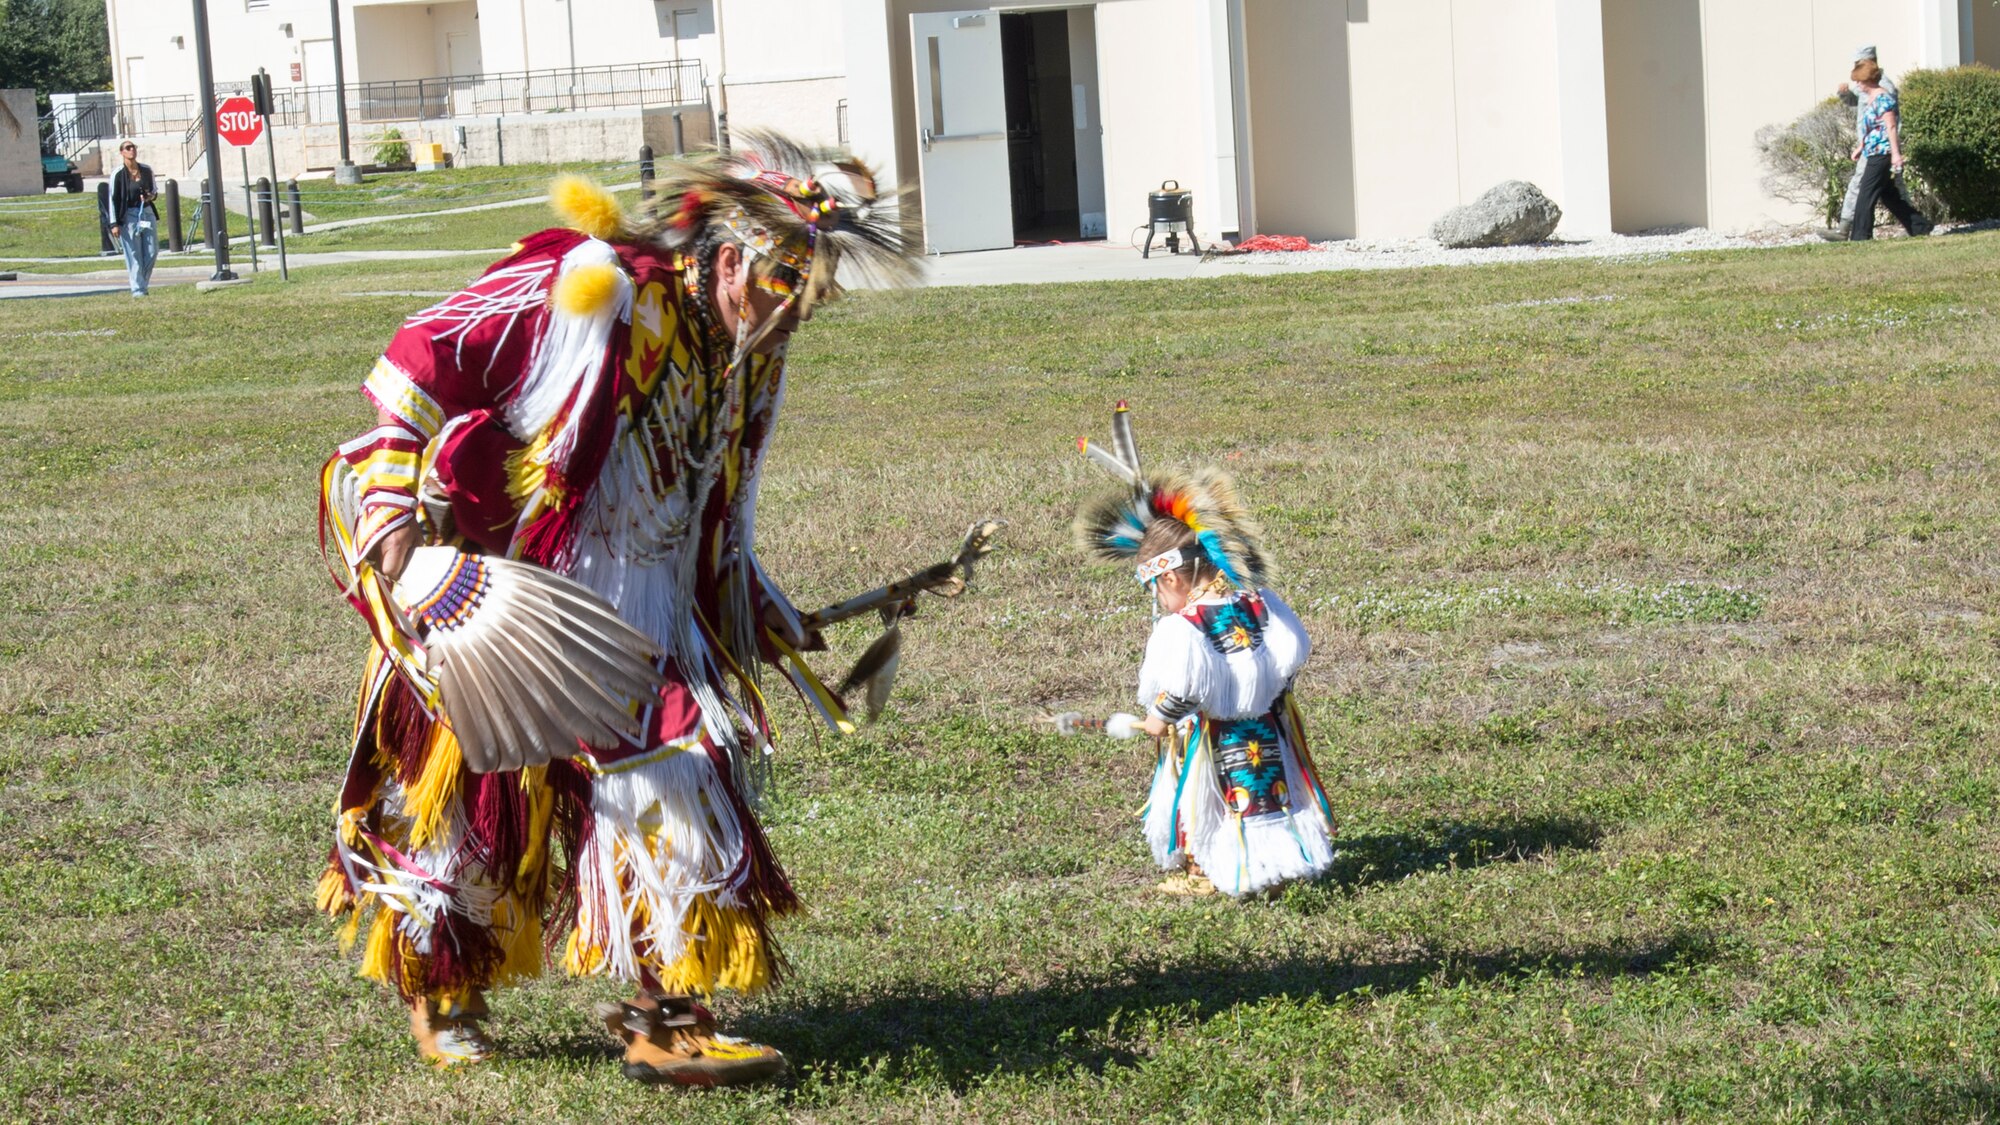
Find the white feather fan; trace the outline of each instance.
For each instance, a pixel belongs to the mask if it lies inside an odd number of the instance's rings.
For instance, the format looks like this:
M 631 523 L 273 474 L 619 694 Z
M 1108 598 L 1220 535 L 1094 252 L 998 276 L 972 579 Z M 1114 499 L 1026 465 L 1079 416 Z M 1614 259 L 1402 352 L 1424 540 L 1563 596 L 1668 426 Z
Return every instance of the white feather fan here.
M 445 721 L 453 728 L 468 768 L 480 773 L 523 768 L 573 756 L 581 744 L 600 750 L 643 740 L 641 717 L 662 686 L 657 645 L 624 621 L 599 596 L 574 581 L 532 565 L 494 557 L 466 554 L 449 547 L 416 548 L 393 589 L 394 601 L 408 618 L 424 647 L 429 674 L 436 680 Z

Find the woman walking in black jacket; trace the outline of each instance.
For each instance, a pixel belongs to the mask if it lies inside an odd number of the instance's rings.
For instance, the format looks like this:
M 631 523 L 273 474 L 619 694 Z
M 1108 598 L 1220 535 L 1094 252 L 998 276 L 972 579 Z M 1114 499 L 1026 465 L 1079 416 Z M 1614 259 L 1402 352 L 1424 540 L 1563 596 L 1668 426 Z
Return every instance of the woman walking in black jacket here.
M 122 141 L 119 151 L 124 164 L 112 177 L 107 220 L 110 233 L 118 239 L 123 250 L 133 297 L 146 297 L 158 249 L 156 225 L 159 217 L 153 203 L 156 194 L 153 169 L 137 160 L 134 141 Z

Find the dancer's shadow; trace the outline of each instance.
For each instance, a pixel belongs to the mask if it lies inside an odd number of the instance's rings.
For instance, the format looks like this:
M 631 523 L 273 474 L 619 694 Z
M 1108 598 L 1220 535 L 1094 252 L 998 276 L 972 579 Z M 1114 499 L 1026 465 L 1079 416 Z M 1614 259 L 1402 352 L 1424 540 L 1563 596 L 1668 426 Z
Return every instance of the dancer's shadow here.
M 1413 989 L 1423 982 L 1486 981 L 1542 973 L 1603 978 L 1645 974 L 1710 960 L 1717 954 L 1713 940 L 1687 931 L 1649 943 L 1596 945 L 1556 952 L 1513 948 L 1481 953 L 1450 951 L 1400 960 L 1285 960 L 1178 964 L 1073 972 L 1046 986 L 1011 993 L 940 993 L 913 988 L 851 1000 L 837 999 L 747 1013 L 737 1023 L 738 1033 L 781 1045 L 796 1061 L 840 1071 L 876 1068 L 920 1072 L 962 1089 L 992 1072 L 1037 1073 L 1080 1066 L 1096 1073 L 1138 1061 L 1119 1041 L 1118 1025 L 1175 1009 L 1203 1019 L 1238 1005 L 1272 997 L 1332 1000 L 1362 992 L 1376 996 Z
M 1602 830 L 1593 823 L 1568 817 L 1535 817 L 1479 823 L 1434 822 L 1409 831 L 1338 837 L 1335 842 L 1340 854 L 1319 884 L 1355 890 L 1378 884 L 1394 883 L 1413 875 L 1531 859 L 1566 850 L 1595 849 L 1602 839 Z

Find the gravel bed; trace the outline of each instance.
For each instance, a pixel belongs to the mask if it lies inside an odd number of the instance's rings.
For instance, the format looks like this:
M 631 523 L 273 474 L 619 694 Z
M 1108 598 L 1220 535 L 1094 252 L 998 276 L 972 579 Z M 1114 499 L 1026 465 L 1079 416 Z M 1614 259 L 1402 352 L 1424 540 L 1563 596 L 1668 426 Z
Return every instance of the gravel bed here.
M 1311 250 L 1291 252 L 1256 252 L 1213 256 L 1205 265 L 1222 267 L 1223 271 L 1385 269 L 1503 263 L 1569 258 L 1648 259 L 1682 252 L 1782 246 L 1819 241 L 1811 229 L 1774 230 L 1733 235 L 1697 228 L 1571 240 L 1555 240 L 1523 246 L 1464 249 L 1449 249 L 1429 238 L 1389 240 L 1341 240 L 1315 244 Z

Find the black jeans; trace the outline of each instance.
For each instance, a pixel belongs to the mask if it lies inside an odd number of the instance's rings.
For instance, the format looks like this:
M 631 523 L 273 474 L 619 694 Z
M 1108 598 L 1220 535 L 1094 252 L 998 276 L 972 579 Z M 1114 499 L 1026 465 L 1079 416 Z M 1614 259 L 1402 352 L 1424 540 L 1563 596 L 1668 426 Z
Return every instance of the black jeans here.
M 1861 176 L 1850 235 L 1851 240 L 1872 240 L 1876 204 L 1882 203 L 1910 234 L 1915 234 L 1928 223 L 1904 198 L 1891 173 L 1891 159 L 1888 154 L 1867 157 Z

